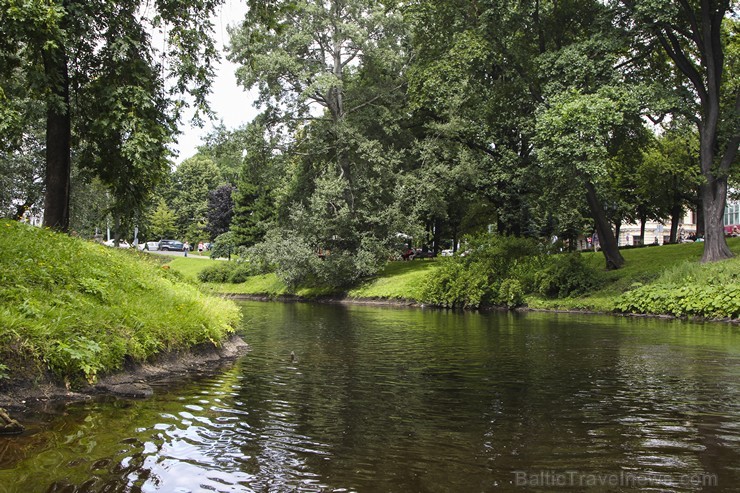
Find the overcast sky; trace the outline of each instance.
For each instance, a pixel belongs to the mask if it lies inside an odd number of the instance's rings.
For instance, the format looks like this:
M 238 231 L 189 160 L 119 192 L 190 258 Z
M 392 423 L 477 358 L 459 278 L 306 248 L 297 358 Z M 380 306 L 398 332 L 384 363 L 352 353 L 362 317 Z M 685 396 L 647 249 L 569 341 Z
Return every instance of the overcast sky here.
M 230 129 L 238 127 L 252 120 L 258 112 L 252 105 L 256 95 L 245 92 L 243 88 L 238 87 L 234 73 L 237 66 L 226 60 L 223 49 L 229 42 L 227 26 L 237 24 L 246 11 L 246 6 L 239 0 L 226 0 L 213 19 L 217 46 L 222 50 L 222 59 L 216 70 L 216 78 L 213 85 L 213 91 L 209 99 L 212 108 L 216 115 L 216 120 L 206 123 L 203 128 L 192 127 L 187 116 L 180 124 L 180 129 L 183 133 L 178 138 L 178 142 L 173 148 L 179 153 L 175 160 L 178 164 L 184 160 L 194 155 L 203 138 L 221 121 Z

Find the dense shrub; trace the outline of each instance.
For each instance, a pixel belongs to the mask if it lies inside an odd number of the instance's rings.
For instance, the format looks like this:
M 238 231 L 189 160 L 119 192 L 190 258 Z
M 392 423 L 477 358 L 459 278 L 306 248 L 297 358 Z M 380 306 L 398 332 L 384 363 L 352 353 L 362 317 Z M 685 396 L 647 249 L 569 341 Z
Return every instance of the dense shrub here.
M 432 277 L 428 278 L 421 291 L 421 298 L 424 302 L 449 308 L 460 307 L 479 307 L 490 293 L 489 280 L 487 275 L 481 270 L 469 269 L 468 265 L 456 258 L 451 259 L 441 259 L 442 264 Z
M 740 285 L 700 286 L 694 285 L 673 286 L 655 285 L 643 286 L 622 295 L 615 304 L 615 310 L 628 313 L 667 314 L 677 316 L 697 316 L 713 318 L 740 318 Z
M 198 278 L 201 282 L 218 283 L 242 283 L 255 273 L 251 266 L 245 262 L 229 262 L 219 261 L 212 264 L 202 270 L 198 274 Z
M 536 273 L 535 278 L 536 287 L 538 292 L 548 297 L 563 298 L 587 293 L 600 285 L 602 281 L 601 274 L 595 269 L 587 264 L 579 253 L 555 255 L 549 257 L 540 271 Z
M 222 283 L 228 282 L 236 266 L 236 263 L 219 261 L 220 262 L 215 262 L 202 270 L 198 274 L 198 278 L 201 282 Z
M 441 260 L 442 264 L 433 277 L 429 278 L 422 290 L 422 298 L 425 302 L 446 307 L 478 307 L 483 304 L 503 305 L 513 307 L 522 304 L 526 286 L 533 284 L 533 271 L 541 262 L 542 249 L 538 243 L 530 239 L 487 234 L 478 236 L 470 239 L 465 254 Z
M 251 276 L 255 274 L 255 273 L 249 264 L 244 262 L 239 262 L 234 264 L 235 268 L 231 272 L 229 278 L 227 282 L 237 284 L 245 282 Z
M 377 273 L 384 264 L 389 252 L 374 238 L 364 238 L 361 242 L 360 248 L 353 252 L 335 250 L 323 257 L 318 256 L 318 249 L 306 241 L 303 237 L 288 230 L 271 230 L 265 237 L 263 242 L 252 247 L 247 251 L 245 257 L 258 273 L 274 272 L 291 290 L 302 285 L 334 287 L 350 286 L 359 280 Z
M 525 294 L 520 281 L 516 279 L 510 278 L 502 282 L 499 288 L 498 295 L 495 300 L 495 304 L 508 307 L 509 308 L 515 308 L 524 305 L 524 296 Z

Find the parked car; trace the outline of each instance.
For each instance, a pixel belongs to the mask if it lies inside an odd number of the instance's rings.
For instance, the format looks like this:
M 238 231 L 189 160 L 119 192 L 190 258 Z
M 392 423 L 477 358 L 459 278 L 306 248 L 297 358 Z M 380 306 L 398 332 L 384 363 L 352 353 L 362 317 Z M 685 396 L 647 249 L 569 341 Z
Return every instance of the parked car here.
M 453 250 L 451 249 L 445 249 L 441 251 L 441 256 L 446 257 L 454 256 L 453 255 Z
M 139 244 L 139 249 L 142 250 L 154 251 L 158 250 L 159 246 L 159 242 L 153 241 L 143 243 Z
M 163 251 L 183 251 L 184 247 L 183 243 L 177 240 L 160 240 L 158 244 L 158 250 Z
M 124 240 L 120 240 L 119 243 L 119 248 L 130 248 L 131 246 L 128 242 Z M 102 243 L 106 246 L 113 247 L 115 246 L 115 241 L 116 240 L 113 239 L 105 241 Z

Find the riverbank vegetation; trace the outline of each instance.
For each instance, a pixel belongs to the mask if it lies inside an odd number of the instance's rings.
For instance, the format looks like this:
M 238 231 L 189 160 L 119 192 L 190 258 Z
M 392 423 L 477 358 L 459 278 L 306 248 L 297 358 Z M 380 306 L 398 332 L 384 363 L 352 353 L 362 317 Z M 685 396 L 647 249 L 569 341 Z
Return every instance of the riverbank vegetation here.
M 442 307 L 475 308 L 490 306 L 552 310 L 575 310 L 716 318 L 738 318 L 740 314 L 740 259 L 735 258 L 717 263 L 701 263 L 702 244 L 694 243 L 622 249 L 626 265 L 620 270 L 605 270 L 600 252 L 566 253 L 552 252 L 535 243 L 520 239 L 484 235 L 473 240 L 467 253 L 449 258 L 389 262 L 378 275 L 345 289 L 303 285 L 290 290 L 274 273 L 252 275 L 236 283 L 226 281 L 229 272 L 249 272 L 246 263 L 222 262 L 217 265 L 190 260 L 186 271 L 198 271 L 206 289 L 223 294 L 244 295 L 271 298 L 294 296 L 305 299 L 315 299 L 323 297 L 415 303 Z M 727 242 L 734 253 L 740 253 L 740 238 L 730 238 Z M 186 259 L 177 259 L 172 266 L 182 266 Z
M 200 344 L 218 344 L 233 332 L 239 317 L 238 309 L 232 302 L 204 294 L 175 270 L 146 254 L 107 247 L 85 240 L 7 220 L 0 220 L 0 321 L 0 387 L 7 378 L 36 378 L 47 370 L 61 381 L 73 384 L 77 381 L 94 381 L 97 376 L 121 369 L 126 361 L 141 362 L 163 352 L 187 349 Z M 23 375 L 13 373 L 22 368 L 31 373 Z

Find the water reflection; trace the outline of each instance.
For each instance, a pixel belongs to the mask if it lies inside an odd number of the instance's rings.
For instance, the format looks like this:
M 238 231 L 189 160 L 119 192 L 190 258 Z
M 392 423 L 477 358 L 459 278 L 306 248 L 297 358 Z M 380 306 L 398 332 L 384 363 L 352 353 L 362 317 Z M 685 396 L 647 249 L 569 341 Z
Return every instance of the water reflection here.
M 735 327 L 565 315 L 465 314 L 437 311 L 245 303 L 245 335 L 253 350 L 226 373 L 185 383 L 160 385 L 153 398 L 140 401 L 111 400 L 70 406 L 49 422 L 42 420 L 0 456 L 0 492 L 55 491 L 160 491 L 164 492 L 335 491 L 577 491 L 697 491 L 707 488 L 685 481 L 681 474 L 704 473 L 717 481 L 711 491 L 733 491 L 740 479 L 740 335 Z M 588 480 L 617 474 L 633 474 L 643 482 L 625 480 L 609 488 Z M 548 483 L 556 474 L 570 472 L 571 485 Z

